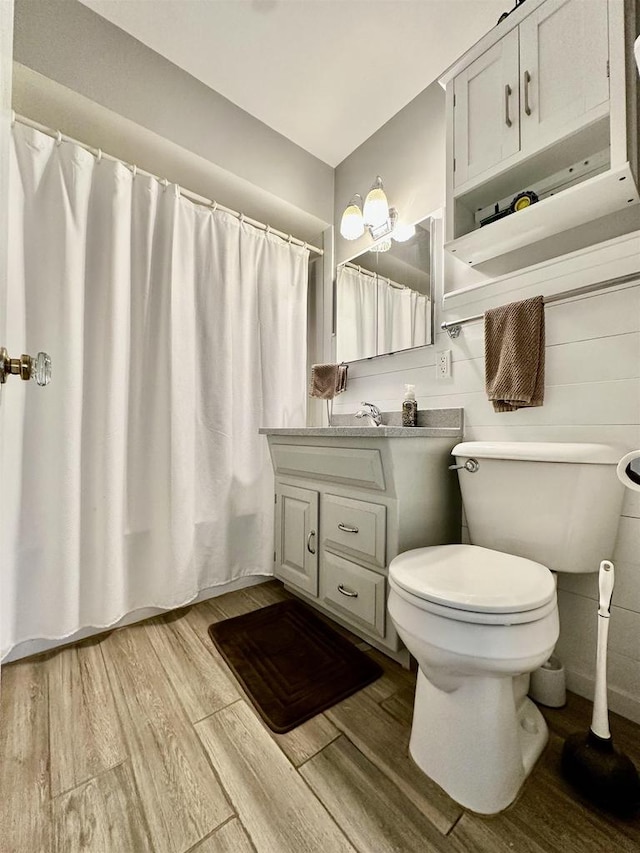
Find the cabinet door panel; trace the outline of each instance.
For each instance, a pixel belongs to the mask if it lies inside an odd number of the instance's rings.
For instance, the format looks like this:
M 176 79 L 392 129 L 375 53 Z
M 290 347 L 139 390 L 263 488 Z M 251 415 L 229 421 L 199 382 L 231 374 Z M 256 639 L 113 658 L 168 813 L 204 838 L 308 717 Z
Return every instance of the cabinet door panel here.
M 521 147 L 523 152 L 532 153 L 600 116 L 606 108 L 609 97 L 609 83 L 607 71 L 608 51 L 608 9 L 606 0 L 549 0 L 524 20 L 520 26 L 521 118 Z
M 276 511 L 276 559 L 275 576 L 315 597 L 318 593 L 318 493 L 311 490 L 293 487 L 283 484 L 278 487 Z
M 454 81 L 455 106 L 454 111 L 454 154 L 455 160 L 454 183 L 456 187 L 490 169 L 519 150 L 518 32 L 513 30 L 458 75 Z

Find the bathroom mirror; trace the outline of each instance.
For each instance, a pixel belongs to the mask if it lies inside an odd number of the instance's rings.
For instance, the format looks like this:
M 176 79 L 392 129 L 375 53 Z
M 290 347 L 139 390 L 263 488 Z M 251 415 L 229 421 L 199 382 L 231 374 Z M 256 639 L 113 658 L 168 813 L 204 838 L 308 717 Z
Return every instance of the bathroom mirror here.
M 402 243 L 392 239 L 389 251 L 367 251 L 338 266 L 335 285 L 336 327 L 336 357 L 338 362 L 350 362 L 433 344 L 432 282 L 436 220 L 430 216 L 415 224 L 415 233 Z
M 625 486 L 633 490 L 640 491 L 640 450 L 635 450 L 625 455 L 618 464 L 617 469 L 617 473 L 618 477 Z

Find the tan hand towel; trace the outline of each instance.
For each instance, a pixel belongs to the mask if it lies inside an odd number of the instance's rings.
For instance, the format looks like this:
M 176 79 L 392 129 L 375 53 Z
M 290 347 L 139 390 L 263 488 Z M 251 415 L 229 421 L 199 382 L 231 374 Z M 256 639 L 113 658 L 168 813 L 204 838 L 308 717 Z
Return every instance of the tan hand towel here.
M 311 397 L 315 397 L 323 399 L 333 399 L 335 395 L 341 393 L 346 389 L 348 365 L 342 364 L 313 364 L 311 370 L 311 378 L 309 394 Z
M 543 296 L 507 304 L 485 312 L 484 319 L 485 353 L 485 385 L 487 394 L 496 412 L 514 411 L 524 407 L 542 406 L 544 397 L 545 334 Z

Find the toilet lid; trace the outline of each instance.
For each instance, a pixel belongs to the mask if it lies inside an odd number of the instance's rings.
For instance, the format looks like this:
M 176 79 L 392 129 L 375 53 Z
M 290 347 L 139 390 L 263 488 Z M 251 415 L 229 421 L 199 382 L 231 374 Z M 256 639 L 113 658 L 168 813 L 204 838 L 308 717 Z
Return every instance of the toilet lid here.
M 416 597 L 452 608 L 468 611 L 492 613 L 517 613 L 535 609 L 549 603 L 555 597 L 555 582 L 548 568 L 531 560 L 472 545 L 449 545 L 423 548 L 406 552 L 394 558 L 389 567 L 390 576 L 397 586 Z

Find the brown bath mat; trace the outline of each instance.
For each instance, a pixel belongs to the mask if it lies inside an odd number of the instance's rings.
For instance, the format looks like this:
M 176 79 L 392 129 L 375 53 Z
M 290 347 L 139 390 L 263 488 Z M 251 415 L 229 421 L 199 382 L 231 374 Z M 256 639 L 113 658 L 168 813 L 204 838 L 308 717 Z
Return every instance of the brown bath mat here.
M 296 600 L 289 600 L 212 624 L 209 628 L 211 638 L 242 685 L 261 716 L 272 730 L 278 733 L 287 732 L 378 678 L 383 672 L 379 665 L 320 620 L 308 607 Z

